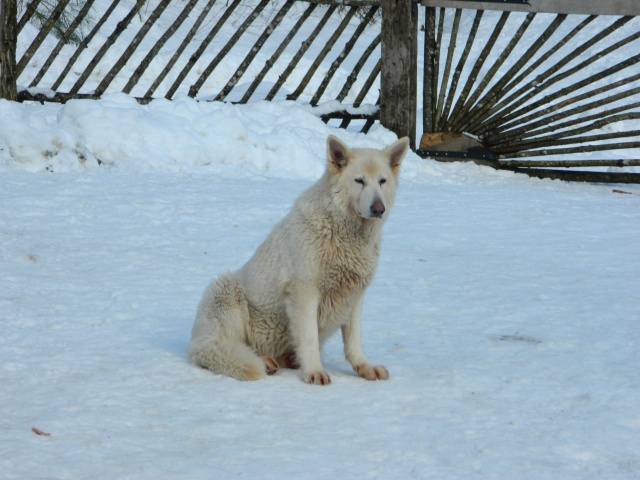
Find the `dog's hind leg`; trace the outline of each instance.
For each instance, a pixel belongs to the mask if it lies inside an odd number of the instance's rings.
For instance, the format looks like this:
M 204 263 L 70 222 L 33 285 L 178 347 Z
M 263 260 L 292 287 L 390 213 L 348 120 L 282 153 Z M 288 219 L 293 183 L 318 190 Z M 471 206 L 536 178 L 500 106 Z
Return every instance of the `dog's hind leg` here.
M 300 367 L 295 355 L 294 352 L 290 351 L 278 357 L 276 361 L 280 368 L 299 369 Z
M 212 282 L 206 290 L 199 305 L 193 329 L 189 353 L 195 363 L 216 373 L 230 376 L 239 380 L 257 380 L 263 378 L 267 372 L 274 372 L 273 367 L 256 354 L 246 343 L 246 329 L 249 319 L 248 307 L 243 289 L 236 278 L 231 275 L 225 275 Z
M 275 359 L 268 357 L 261 357 L 262 360 L 265 366 L 266 371 L 267 375 L 272 375 L 276 373 L 279 369 L 279 365 L 278 363 Z

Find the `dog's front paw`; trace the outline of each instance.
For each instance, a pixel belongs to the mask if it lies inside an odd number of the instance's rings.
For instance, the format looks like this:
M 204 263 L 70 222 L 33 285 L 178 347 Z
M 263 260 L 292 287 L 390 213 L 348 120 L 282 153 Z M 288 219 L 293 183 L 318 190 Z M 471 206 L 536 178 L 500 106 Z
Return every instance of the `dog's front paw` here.
M 328 385 L 332 382 L 328 374 L 322 371 L 319 371 L 308 374 L 303 375 L 303 378 L 307 383 L 317 385 Z
M 372 366 L 369 364 L 363 364 L 359 365 L 355 365 L 354 369 L 358 375 L 368 380 L 385 380 L 389 378 L 389 372 L 385 367 L 381 366 Z

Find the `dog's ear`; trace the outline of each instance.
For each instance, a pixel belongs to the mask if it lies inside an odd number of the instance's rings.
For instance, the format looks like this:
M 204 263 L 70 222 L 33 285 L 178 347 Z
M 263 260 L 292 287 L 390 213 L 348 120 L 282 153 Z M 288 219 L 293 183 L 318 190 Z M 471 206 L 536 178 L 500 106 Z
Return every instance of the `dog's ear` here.
M 385 154 L 389 156 L 390 165 L 394 173 L 398 170 L 402 162 L 408 151 L 409 147 L 409 137 L 403 137 L 397 141 L 385 150 Z
M 327 156 L 330 168 L 336 173 L 346 166 L 351 156 L 351 153 L 349 149 L 343 142 L 333 135 L 329 135 L 326 142 L 327 148 Z

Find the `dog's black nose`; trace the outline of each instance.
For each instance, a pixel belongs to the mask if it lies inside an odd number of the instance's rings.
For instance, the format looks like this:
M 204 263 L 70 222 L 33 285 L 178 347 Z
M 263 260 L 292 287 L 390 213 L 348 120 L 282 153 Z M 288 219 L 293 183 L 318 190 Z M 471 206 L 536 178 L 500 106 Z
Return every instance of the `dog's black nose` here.
M 381 200 L 377 200 L 371 205 L 370 209 L 371 215 L 376 218 L 381 218 L 385 211 L 385 207 Z

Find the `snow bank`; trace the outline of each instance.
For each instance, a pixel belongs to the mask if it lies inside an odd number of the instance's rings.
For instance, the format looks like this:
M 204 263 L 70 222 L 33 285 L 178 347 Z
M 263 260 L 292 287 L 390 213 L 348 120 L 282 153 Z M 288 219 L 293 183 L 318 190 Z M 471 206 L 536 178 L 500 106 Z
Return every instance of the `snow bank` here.
M 107 94 L 103 100 L 73 100 L 64 105 L 19 105 L 4 101 L 0 103 L 0 169 L 63 172 L 109 168 L 132 172 L 154 170 L 184 172 L 211 172 L 238 175 L 264 174 L 283 177 L 311 177 L 319 175 L 323 167 L 321 155 L 310 157 L 308 151 L 323 152 L 322 138 L 328 130 L 322 121 L 295 104 L 259 102 L 247 106 L 202 102 L 183 97 L 173 101 L 157 100 L 144 107 L 126 94 Z
M 184 95 L 173 101 L 161 99 L 141 106 L 131 96 L 115 92 L 99 100 L 72 100 L 65 104 L 19 104 L 0 100 L 0 171 L 62 172 L 107 171 L 135 172 L 162 171 L 189 174 L 208 173 L 234 178 L 258 175 L 274 178 L 305 179 L 317 178 L 325 169 L 325 139 L 330 134 L 338 135 L 353 147 L 383 148 L 398 138 L 380 125 L 367 135 L 329 127 L 320 120 L 309 107 L 292 102 L 259 102 L 243 105 L 214 102 L 198 102 Z M 500 178 L 512 178 L 513 174 L 469 164 L 442 164 L 409 154 L 402 171 L 402 179 L 429 183 L 472 182 L 491 182 Z M 318 115 L 326 112 L 324 106 Z

